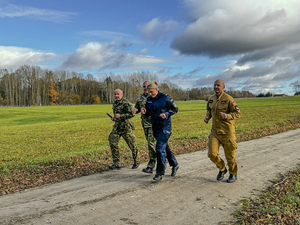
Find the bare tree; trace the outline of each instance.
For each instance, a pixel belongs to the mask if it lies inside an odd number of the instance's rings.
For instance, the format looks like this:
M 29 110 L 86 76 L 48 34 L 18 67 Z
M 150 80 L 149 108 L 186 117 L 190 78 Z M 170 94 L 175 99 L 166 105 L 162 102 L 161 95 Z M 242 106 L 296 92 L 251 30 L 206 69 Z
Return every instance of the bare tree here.
M 44 70 L 37 66 L 22 65 L 16 71 L 0 70 L 0 94 L 1 104 L 9 106 L 26 106 L 58 104 L 84 104 L 105 103 L 111 104 L 114 100 L 114 90 L 118 88 L 124 91 L 124 96 L 132 102 L 135 102 L 139 94 L 143 91 L 142 87 L 143 81 L 159 81 L 157 74 L 143 71 L 126 74 L 119 74 L 109 73 L 104 78 L 96 80 L 92 74 L 85 75 L 80 73 L 65 71 L 58 71 Z M 187 89 L 183 89 L 167 80 L 159 83 L 160 91 L 164 92 L 172 96 L 173 100 L 195 100 L 204 99 L 209 95 L 214 93 L 212 87 L 206 87 Z M 231 88 L 229 90 L 234 97 L 249 97 L 254 95 L 246 91 L 238 91 Z M 298 91 L 299 86 L 295 86 L 295 91 Z
M 293 87 L 295 93 L 293 94 L 296 95 L 300 95 L 300 84 L 295 84 Z

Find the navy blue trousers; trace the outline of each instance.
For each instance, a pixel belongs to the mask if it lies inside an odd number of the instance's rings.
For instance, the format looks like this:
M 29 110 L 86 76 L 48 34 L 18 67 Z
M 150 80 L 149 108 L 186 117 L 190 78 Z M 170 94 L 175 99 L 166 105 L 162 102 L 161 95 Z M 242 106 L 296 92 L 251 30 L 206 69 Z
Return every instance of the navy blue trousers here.
M 153 133 L 156 140 L 156 151 L 157 159 L 156 174 L 159 175 L 164 175 L 165 171 L 165 167 L 166 159 L 168 160 L 169 164 L 169 165 L 173 167 L 178 165 L 177 161 L 175 157 L 168 144 L 168 139 L 170 138 L 171 134 L 171 132 L 167 130 L 153 130 Z

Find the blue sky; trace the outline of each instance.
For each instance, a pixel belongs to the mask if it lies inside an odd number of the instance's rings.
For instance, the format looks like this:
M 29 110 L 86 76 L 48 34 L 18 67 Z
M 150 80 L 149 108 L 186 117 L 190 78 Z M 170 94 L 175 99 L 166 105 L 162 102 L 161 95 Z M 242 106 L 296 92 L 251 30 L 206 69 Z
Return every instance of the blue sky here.
M 167 80 L 184 88 L 211 86 L 216 79 L 224 79 L 227 88 L 250 91 L 254 93 L 267 92 L 293 94 L 293 85 L 300 84 L 299 66 L 300 62 L 300 2 L 295 0 L 242 0 L 233 0 L 229 1 L 219 0 L 123 0 L 66 0 L 62 1 L 54 0 L 0 0 L 0 25 L 1 29 L 0 44 L 0 69 L 9 69 L 13 70 L 24 64 L 40 66 L 45 69 L 74 71 L 86 74 L 90 73 L 100 78 L 111 72 L 118 74 L 126 74 L 137 71 L 148 71 L 157 75 L 160 81 Z

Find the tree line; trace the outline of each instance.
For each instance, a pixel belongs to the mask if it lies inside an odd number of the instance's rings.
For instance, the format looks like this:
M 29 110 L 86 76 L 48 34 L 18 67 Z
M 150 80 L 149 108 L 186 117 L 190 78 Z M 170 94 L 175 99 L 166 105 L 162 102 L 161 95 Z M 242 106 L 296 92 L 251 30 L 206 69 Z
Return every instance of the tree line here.
M 212 87 L 205 87 L 188 89 L 184 90 L 177 85 L 165 80 L 160 82 L 155 73 L 141 71 L 122 75 L 117 75 L 112 73 L 106 74 L 105 78 L 97 79 L 91 74 L 87 74 L 65 71 L 58 71 L 46 70 L 36 66 L 23 65 L 14 71 L 9 71 L 5 69 L 0 71 L 0 104 L 3 106 L 36 106 L 59 105 L 91 104 L 110 103 L 114 102 L 114 90 L 118 88 L 122 90 L 126 98 L 132 102 L 135 102 L 139 94 L 143 92 L 142 85 L 145 80 L 154 81 L 159 81 L 159 90 L 170 95 L 175 100 L 205 100 L 214 93 Z M 256 97 L 248 91 L 239 91 L 229 88 L 226 92 L 235 98 L 239 98 Z
M 292 86 L 294 87 L 293 88 L 295 92 L 294 95 L 300 95 L 300 84 L 296 84 Z

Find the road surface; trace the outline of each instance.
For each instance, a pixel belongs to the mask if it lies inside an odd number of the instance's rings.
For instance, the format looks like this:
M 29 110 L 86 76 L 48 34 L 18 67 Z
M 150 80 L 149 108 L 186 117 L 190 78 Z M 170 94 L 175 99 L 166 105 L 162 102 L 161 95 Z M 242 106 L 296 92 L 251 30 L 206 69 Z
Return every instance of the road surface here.
M 180 167 L 175 177 L 170 177 L 171 167 L 167 168 L 163 181 L 155 183 L 151 181 L 154 175 L 144 174 L 141 170 L 146 164 L 141 165 L 138 169 L 134 170 L 128 167 L 117 171 L 110 171 L 83 177 L 21 192 L 0 197 L 0 224 L 12 225 L 27 224 L 41 225 L 45 224 L 66 225 L 75 225 L 79 224 L 88 225 L 110 224 L 123 225 L 129 224 L 135 225 L 201 224 L 205 225 L 224 224 L 230 224 L 234 219 L 231 214 L 240 208 L 240 199 L 256 196 L 281 175 L 288 171 L 296 169 L 300 161 L 300 129 L 299 129 L 254 140 L 238 143 L 237 156 L 239 169 L 238 180 L 234 183 L 230 184 L 226 182 L 228 173 L 225 180 L 217 183 L 216 176 L 219 170 L 210 162 L 206 151 L 197 152 L 176 156 Z M 223 149 L 219 149 L 222 157 L 223 157 Z

